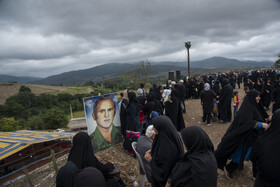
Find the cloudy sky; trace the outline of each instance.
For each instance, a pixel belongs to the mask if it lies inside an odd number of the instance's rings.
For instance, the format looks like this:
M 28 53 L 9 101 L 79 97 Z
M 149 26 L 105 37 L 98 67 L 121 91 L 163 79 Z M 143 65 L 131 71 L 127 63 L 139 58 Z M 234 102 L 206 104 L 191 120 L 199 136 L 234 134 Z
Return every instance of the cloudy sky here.
M 88 68 L 106 63 L 119 62 L 138 62 L 142 60 L 149 60 L 153 62 L 170 61 L 185 63 L 187 58 L 184 42 L 191 41 L 192 45 L 190 52 L 191 61 L 200 60 L 215 56 L 220 56 L 242 60 L 255 60 L 259 61 L 266 60 L 275 61 L 280 50 L 280 0 L 178 0 L 174 1 L 168 0 L 76 0 L 0 0 L 0 74 L 8 74 L 18 76 L 33 76 L 44 77 L 68 71 Z

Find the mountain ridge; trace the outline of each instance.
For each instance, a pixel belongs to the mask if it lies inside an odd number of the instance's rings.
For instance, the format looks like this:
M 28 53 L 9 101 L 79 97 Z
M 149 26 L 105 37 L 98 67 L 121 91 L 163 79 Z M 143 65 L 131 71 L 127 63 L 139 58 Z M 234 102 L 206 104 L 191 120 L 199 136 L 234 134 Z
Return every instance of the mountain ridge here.
M 55 75 L 50 76 L 45 78 L 31 77 L 18 77 L 7 75 L 0 75 L 0 82 L 7 82 L 12 81 L 24 83 L 40 84 L 51 85 L 57 85 L 62 84 L 66 85 L 77 84 L 81 84 L 90 81 L 98 81 L 115 79 L 119 79 L 120 75 L 131 72 L 136 69 L 139 63 L 108 63 L 110 64 L 105 64 L 86 69 L 70 71 Z M 190 61 L 190 66 L 192 71 L 200 69 L 208 70 L 236 68 L 247 68 L 266 67 L 270 67 L 275 63 L 268 61 L 240 61 L 236 59 L 231 59 L 223 57 L 212 57 L 204 60 L 196 61 Z M 151 64 L 150 75 L 154 77 L 166 73 L 166 76 L 168 71 L 181 69 L 181 71 L 187 70 L 187 62 L 178 62 L 166 61 L 164 62 L 152 62 Z
M 35 77 L 27 76 L 23 76 L 17 77 L 19 76 L 5 75 L 0 75 L 0 82 L 5 83 L 14 82 L 27 83 L 38 80 L 43 79 L 40 77 Z

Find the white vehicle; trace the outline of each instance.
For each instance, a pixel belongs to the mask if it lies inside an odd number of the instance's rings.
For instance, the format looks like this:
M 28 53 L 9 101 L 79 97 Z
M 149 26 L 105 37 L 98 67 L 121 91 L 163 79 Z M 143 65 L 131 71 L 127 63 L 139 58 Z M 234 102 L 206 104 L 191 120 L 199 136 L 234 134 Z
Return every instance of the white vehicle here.
M 56 133 L 61 133 L 66 131 L 62 129 L 61 129 L 57 129 L 53 132 Z

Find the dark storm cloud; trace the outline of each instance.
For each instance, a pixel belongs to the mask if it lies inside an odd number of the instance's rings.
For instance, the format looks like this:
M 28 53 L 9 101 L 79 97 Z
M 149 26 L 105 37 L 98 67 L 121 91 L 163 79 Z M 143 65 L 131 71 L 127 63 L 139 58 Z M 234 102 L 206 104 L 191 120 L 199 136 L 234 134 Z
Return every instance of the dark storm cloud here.
M 122 0 L 107 1 L 97 0 L 76 1 L 72 0 L 0 0 L 0 74 L 15 73 L 19 75 L 31 74 L 35 76 L 46 76 L 71 70 L 88 68 L 99 64 L 113 62 L 136 62 L 143 59 L 148 59 L 154 61 L 163 61 L 167 60 L 176 61 L 181 55 L 184 50 L 184 41 L 192 40 L 191 56 L 193 61 L 215 56 L 221 56 L 243 60 L 275 60 L 280 48 L 279 42 L 280 36 L 279 32 L 280 28 L 280 0 L 235 0 L 192 0 L 188 1 L 182 0 L 175 1 L 163 0 L 145 0 L 141 1 L 133 0 L 126 1 Z M 15 68 L 20 68 L 20 71 L 14 71 Z

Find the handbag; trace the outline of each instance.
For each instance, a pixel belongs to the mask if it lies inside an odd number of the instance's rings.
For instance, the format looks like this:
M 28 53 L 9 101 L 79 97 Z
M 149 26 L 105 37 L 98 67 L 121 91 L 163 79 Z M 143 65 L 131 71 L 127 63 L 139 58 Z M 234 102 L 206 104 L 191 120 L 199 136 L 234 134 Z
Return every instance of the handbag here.
M 218 103 L 214 102 L 213 113 L 218 113 Z
M 123 145 L 124 149 L 129 151 L 133 151 L 132 145 L 131 147 L 132 142 L 137 142 L 138 138 L 140 135 L 140 133 L 139 132 L 135 132 L 127 131 L 126 134 L 126 138 L 125 136 Z
M 118 167 L 114 164 L 113 163 L 114 168 L 107 176 L 107 178 L 113 178 L 120 179 L 120 171 Z
M 185 106 L 183 100 L 182 102 L 181 100 L 180 105 L 182 112 L 186 113 L 185 112 Z
M 125 187 L 126 187 L 126 186 L 121 177 L 120 176 L 120 171 L 118 167 L 114 164 L 113 163 L 114 168 L 113 171 L 112 171 L 108 174 L 106 178 L 106 182 L 107 186 Z

